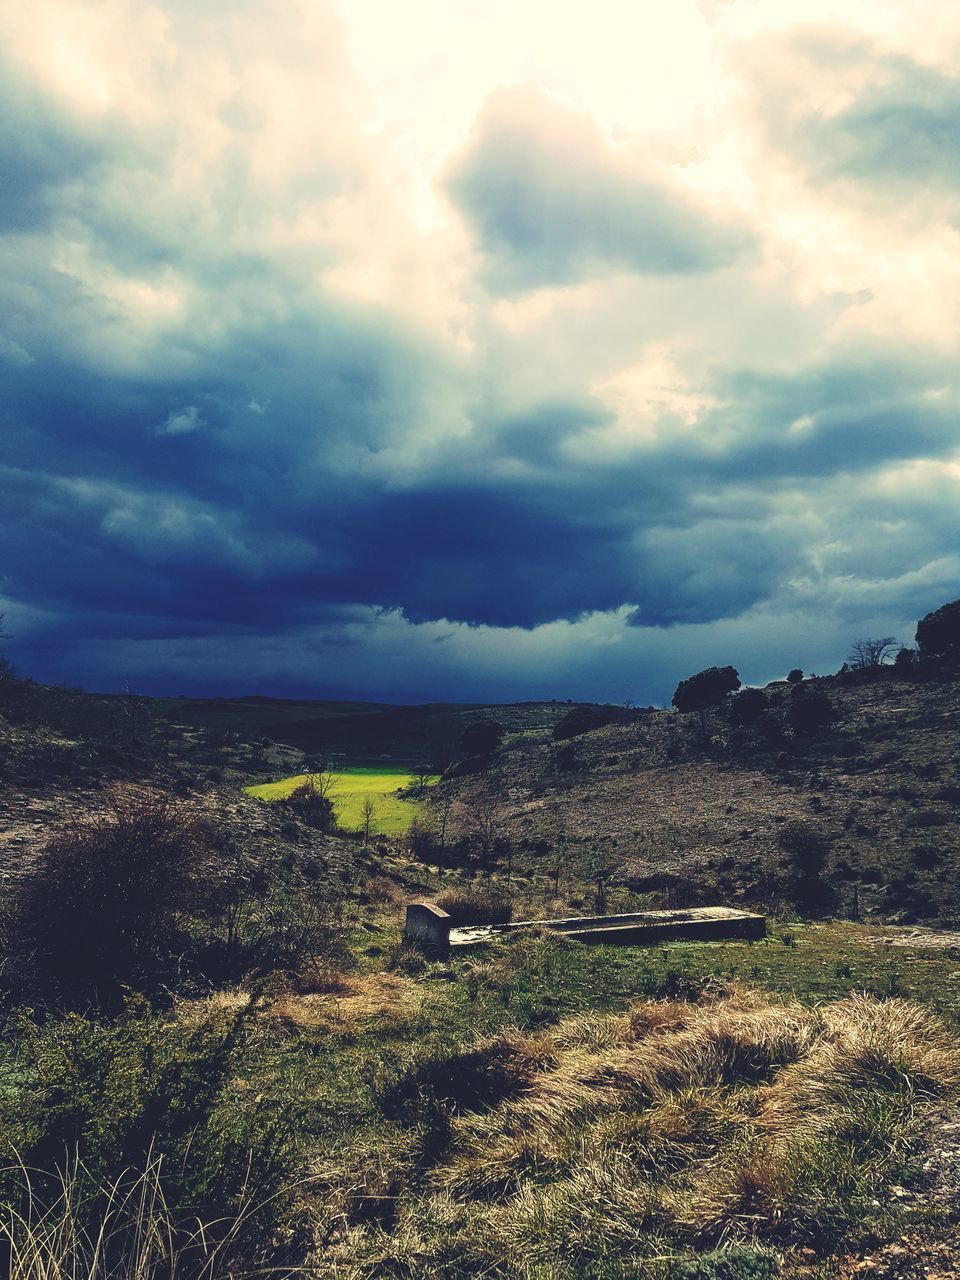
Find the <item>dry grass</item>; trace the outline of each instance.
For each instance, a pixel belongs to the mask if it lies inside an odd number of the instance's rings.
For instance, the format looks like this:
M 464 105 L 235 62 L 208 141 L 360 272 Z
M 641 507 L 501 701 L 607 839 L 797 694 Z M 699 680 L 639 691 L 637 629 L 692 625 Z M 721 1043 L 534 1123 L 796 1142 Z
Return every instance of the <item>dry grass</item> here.
M 240 1275 L 232 1255 L 249 1211 L 241 1209 L 228 1221 L 213 1223 L 176 1221 L 164 1198 L 161 1156 L 152 1154 L 143 1170 L 127 1170 L 111 1183 L 90 1191 L 82 1168 L 75 1161 L 53 1176 L 40 1177 L 22 1165 L 15 1169 L 21 1186 L 17 1202 L 0 1205 L 0 1253 L 4 1261 L 4 1273 L 19 1280 L 184 1280 L 213 1280 Z M 92 1219 L 88 1207 L 92 1195 L 98 1208 Z
M 472 886 L 464 888 L 452 889 L 440 895 L 436 900 L 436 905 L 450 916 L 453 926 L 508 923 L 513 915 L 510 901 L 495 889 L 481 886 Z
M 330 975 L 324 991 L 307 994 L 284 993 L 272 1001 L 266 1011 L 266 1016 L 280 1021 L 288 1026 L 344 1032 L 375 1020 L 404 1023 L 419 1008 L 423 994 L 418 985 L 400 974 L 381 972 L 357 975 L 338 972 Z
M 712 986 L 685 993 L 689 999 L 644 1001 L 624 1016 L 577 1017 L 538 1035 L 503 1034 L 463 1052 L 414 1064 L 381 1095 L 384 1111 L 410 1130 L 430 1128 L 430 1142 L 420 1142 L 416 1176 L 397 1176 L 390 1185 L 391 1221 L 369 1228 L 354 1219 L 334 1251 L 341 1261 L 366 1257 L 367 1274 L 386 1272 L 539 1276 L 611 1275 L 627 1259 L 675 1257 L 711 1242 L 741 1240 L 830 1249 L 894 1173 L 918 1134 L 927 1104 L 960 1094 L 960 1048 L 939 1019 L 909 1002 L 857 996 L 814 1010 L 765 998 L 738 986 Z M 558 1256 L 567 1259 L 560 1271 L 544 1271 Z

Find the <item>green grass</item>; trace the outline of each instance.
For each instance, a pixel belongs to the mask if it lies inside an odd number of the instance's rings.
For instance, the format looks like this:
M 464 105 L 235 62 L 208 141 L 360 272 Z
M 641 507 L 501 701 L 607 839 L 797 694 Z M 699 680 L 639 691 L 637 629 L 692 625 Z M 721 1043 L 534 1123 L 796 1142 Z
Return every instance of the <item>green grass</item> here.
M 416 780 L 412 774 L 391 769 L 358 767 L 336 770 L 337 781 L 331 794 L 340 826 L 348 830 L 358 830 L 363 826 L 363 802 L 369 797 L 376 804 L 371 834 L 395 836 L 404 834 L 409 828 L 417 808 L 417 800 L 398 797 L 396 792 L 414 787 Z M 245 788 L 248 795 L 267 801 L 282 799 L 310 777 L 307 773 L 273 782 Z M 428 779 L 428 786 L 438 780 L 434 775 Z

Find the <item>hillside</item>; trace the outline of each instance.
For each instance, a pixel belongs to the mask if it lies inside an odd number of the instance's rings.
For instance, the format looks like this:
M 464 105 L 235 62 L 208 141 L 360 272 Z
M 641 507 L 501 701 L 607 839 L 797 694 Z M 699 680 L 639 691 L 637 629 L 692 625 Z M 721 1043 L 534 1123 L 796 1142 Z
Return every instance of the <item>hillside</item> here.
M 960 1120 L 958 843 L 960 679 L 940 668 L 771 684 L 745 717 L 732 700 L 704 714 L 561 704 L 429 707 L 101 697 L 11 680 L 0 692 L 1 1075 L 0 1144 L 38 1172 L 0 1168 L 0 1194 L 18 1210 L 9 1243 L 14 1271 L 30 1278 L 78 1266 L 87 1280 L 306 1273 L 323 1280 L 489 1276 L 496 1280 L 867 1280 L 953 1279 L 960 1247 L 956 1177 Z M 514 918 L 700 902 L 756 904 L 771 917 L 765 941 L 592 948 L 532 930 L 438 961 L 401 944 L 404 902 L 426 896 L 466 919 L 512 911 Z M 370 757 L 425 766 L 440 744 L 451 753 L 445 777 L 414 801 L 411 831 L 388 838 L 327 829 L 322 810 L 245 796 L 246 787 Z M 492 718 L 504 729 L 500 746 L 471 757 L 460 742 L 465 727 Z M 109 1271 L 82 1262 L 112 1194 Z M 797 731 L 793 704 L 825 695 L 832 714 L 814 731 Z M 84 1167 L 64 1166 L 62 1151 L 77 1148 Z
M 308 756 L 356 764 L 375 763 L 387 760 L 406 765 L 444 767 L 457 756 L 462 730 L 473 720 L 488 714 L 495 716 L 509 735 L 521 735 L 550 729 L 575 705 L 567 703 L 471 704 L 427 704 L 400 706 L 372 703 L 285 701 L 259 697 L 242 699 L 160 700 L 157 708 L 170 720 L 199 728 L 209 734 L 233 735 L 246 740 L 260 738 L 294 746 Z
M 609 867 L 610 884 L 649 893 L 657 904 L 678 905 L 729 899 L 749 901 L 771 911 L 798 902 L 788 872 L 792 847 L 805 843 L 822 851 L 823 873 L 806 909 L 850 915 L 854 910 L 901 922 L 924 920 L 954 926 L 960 918 L 960 736 L 960 680 L 949 678 L 925 681 L 902 678 L 890 670 L 867 682 L 853 684 L 836 677 L 805 681 L 802 690 L 826 694 L 835 712 L 828 730 L 797 736 L 776 719 L 753 731 L 732 726 L 727 710 L 709 714 L 706 742 L 697 717 L 657 711 L 638 713 L 635 724 L 603 727 L 559 742 L 543 734 L 502 750 L 480 777 L 443 783 L 465 805 L 483 789 L 496 799 L 498 832 L 516 845 L 522 866 L 536 871 L 563 845 L 567 859 L 596 855 Z M 784 715 L 793 691 L 780 683 L 767 689 L 771 716 Z

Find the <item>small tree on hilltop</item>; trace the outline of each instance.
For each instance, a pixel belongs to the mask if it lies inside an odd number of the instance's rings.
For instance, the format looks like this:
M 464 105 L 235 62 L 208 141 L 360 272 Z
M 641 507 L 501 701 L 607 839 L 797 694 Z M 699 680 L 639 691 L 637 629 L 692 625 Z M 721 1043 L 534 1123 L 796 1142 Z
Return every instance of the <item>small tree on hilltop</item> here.
M 803 669 L 795 668 L 788 673 L 786 678 L 788 683 L 795 684 L 802 682 L 803 678 Z
M 960 599 L 945 604 L 921 618 L 918 623 L 915 636 L 921 660 L 952 659 L 960 658 Z
M 892 660 L 892 654 L 898 646 L 897 640 L 892 635 L 876 639 L 863 639 L 855 642 L 847 659 L 850 668 L 854 670 L 866 670 L 877 669 L 885 665 Z
M 740 688 L 741 682 L 737 670 L 731 666 L 708 668 L 686 679 L 679 682 L 672 699 L 672 704 L 680 712 L 699 712 L 702 731 L 706 737 L 705 711 L 723 702 L 729 694 Z

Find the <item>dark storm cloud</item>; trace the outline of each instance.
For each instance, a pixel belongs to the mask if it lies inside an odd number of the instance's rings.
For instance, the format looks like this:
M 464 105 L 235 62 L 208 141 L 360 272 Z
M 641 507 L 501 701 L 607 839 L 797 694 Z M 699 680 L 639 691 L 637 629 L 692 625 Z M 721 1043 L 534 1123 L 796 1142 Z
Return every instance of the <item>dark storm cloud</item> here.
M 848 596 L 877 583 L 912 610 L 950 578 L 958 528 L 952 492 L 934 493 L 936 477 L 882 487 L 886 469 L 953 458 L 960 444 L 952 358 L 916 355 L 894 339 L 755 359 L 753 332 L 716 368 L 708 326 L 689 380 L 702 401 L 694 418 L 669 407 L 616 408 L 596 387 L 657 340 L 655 317 L 627 341 L 605 329 L 594 340 L 620 352 L 609 369 L 573 348 L 561 381 L 539 376 L 539 335 L 504 340 L 470 284 L 462 349 L 418 319 L 404 297 L 365 303 L 328 285 L 326 272 L 353 257 L 329 233 L 300 243 L 301 222 L 321 224 L 331 205 L 363 190 L 368 156 L 334 127 L 305 135 L 296 164 L 266 179 L 252 157 L 258 139 L 268 162 L 302 115 L 298 101 L 274 135 L 241 84 L 216 106 L 214 126 L 189 101 L 183 115 L 216 142 L 187 184 L 179 179 L 190 136 L 156 123 L 138 132 L 110 113 L 93 125 L 11 72 L 11 109 L 0 134 L 7 175 L 0 202 L 0 593 L 14 620 L 22 663 L 39 674 L 113 682 L 130 653 L 161 687 L 220 688 L 218 670 L 229 670 L 231 688 L 318 689 L 310 665 L 319 650 L 325 686 L 383 695 L 493 689 L 467 670 L 479 631 L 545 628 L 619 610 L 628 633 L 720 627 L 820 580 L 841 581 Z M 491 97 L 444 182 L 484 256 L 485 283 L 506 294 L 622 274 L 665 277 L 741 269 L 726 298 L 750 295 L 751 233 L 631 147 L 614 147 L 587 118 L 529 90 Z M 831 121 L 807 121 L 794 137 L 825 138 L 825 174 L 854 148 L 867 174 L 892 164 L 898 135 L 917 144 L 911 162 L 930 174 L 953 117 L 947 90 L 934 74 L 909 96 L 895 75 Z M 411 649 L 394 689 L 362 682 L 370 652 L 385 671 L 394 654 L 370 648 L 372 618 Z M 173 6 L 173 42 L 211 44 L 216 34 L 187 4 Z M 506 661 L 496 690 L 549 692 L 536 654 L 517 676 Z M 626 694 L 592 657 L 589 677 L 606 697 Z M 667 639 L 658 662 L 670 674 L 684 644 Z M 459 645 L 440 686 L 432 670 Z M 510 635 L 518 653 L 530 637 Z
M 284 629 L 360 601 L 399 608 L 414 622 L 443 618 L 475 624 L 528 627 L 636 603 L 641 625 L 705 622 L 735 615 L 768 596 L 803 557 L 803 544 L 764 500 L 752 505 L 743 495 L 761 474 L 767 492 L 846 471 L 863 474 L 893 460 L 955 448 L 950 408 L 918 399 L 933 372 L 892 365 L 829 367 L 777 379 L 745 372 L 722 379 L 717 388 L 738 407 L 706 414 L 697 439 L 680 432 L 584 467 L 571 463 L 567 451 L 614 424 L 614 415 L 591 399 L 546 402 L 520 416 L 485 422 L 398 482 L 388 469 L 369 471 L 363 463 L 397 442 L 423 402 L 407 376 L 417 348 L 376 328 L 328 336 L 334 318 L 329 311 L 310 337 L 285 343 L 278 369 L 247 327 L 215 350 L 201 385 L 95 378 L 67 368 L 17 369 L 5 411 L 31 429 L 14 432 L 16 462 L 1 477 L 7 594 L 55 610 L 150 617 L 173 635 L 196 624 Z M 202 427 L 159 437 L 155 428 L 193 406 Z M 420 352 L 419 378 L 432 377 L 428 352 Z M 259 413 L 249 407 L 255 393 L 270 407 Z M 789 427 L 805 414 L 808 420 L 795 437 Z
M 447 189 L 488 257 L 489 275 L 494 286 L 507 294 L 544 285 L 570 284 L 610 267 L 654 275 L 710 271 L 734 262 L 751 243 L 746 230 L 711 212 L 672 179 L 613 150 L 588 116 L 565 107 L 533 89 L 510 89 L 491 95 L 465 148 L 448 172 Z

